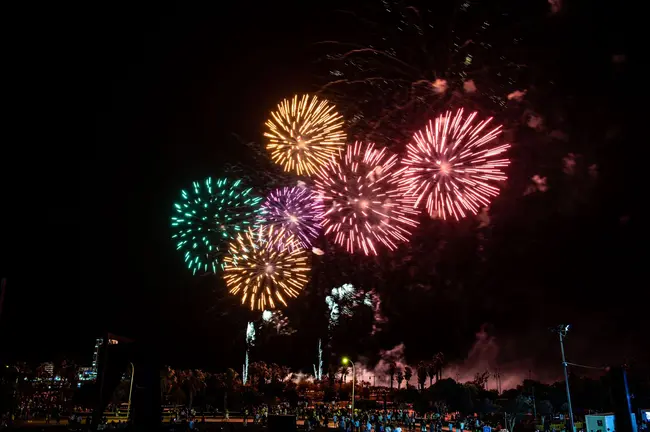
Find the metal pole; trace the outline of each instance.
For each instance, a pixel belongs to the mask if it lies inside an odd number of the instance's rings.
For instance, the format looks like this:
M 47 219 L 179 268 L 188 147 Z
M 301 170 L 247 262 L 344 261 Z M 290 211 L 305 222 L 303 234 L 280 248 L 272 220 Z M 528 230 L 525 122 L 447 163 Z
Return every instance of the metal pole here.
M 355 379 L 356 375 L 354 362 L 351 362 L 353 371 L 352 394 L 352 405 L 351 403 L 352 409 L 352 413 L 351 415 L 352 421 L 354 424 L 354 410 L 355 390 Z
M 564 336 L 562 331 L 560 331 L 559 334 L 560 343 L 561 347 L 562 361 L 564 373 L 566 388 L 568 406 L 570 422 L 571 430 L 575 432 L 575 427 L 572 408 L 571 398 L 568 378 L 567 361 L 566 363 L 563 341 Z
M 129 397 L 127 412 L 127 421 L 128 421 L 130 417 L 130 413 L 131 401 L 133 384 L 134 374 L 134 365 L 131 361 L 132 370 L 130 386 Z

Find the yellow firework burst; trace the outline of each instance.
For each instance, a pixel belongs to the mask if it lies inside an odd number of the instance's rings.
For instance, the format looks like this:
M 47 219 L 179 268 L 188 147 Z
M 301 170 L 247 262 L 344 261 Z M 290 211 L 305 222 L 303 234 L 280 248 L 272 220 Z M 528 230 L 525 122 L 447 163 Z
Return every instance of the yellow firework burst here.
M 266 147 L 270 152 L 273 161 L 283 166 L 285 171 L 294 172 L 300 175 L 312 175 L 317 171 L 319 166 L 326 162 L 345 145 L 346 135 L 343 129 L 344 122 L 342 116 L 336 111 L 335 106 L 324 100 L 320 100 L 315 96 L 303 95 L 300 99 L 297 95 L 290 99 L 285 99 L 278 106 L 276 111 L 271 112 L 271 118 L 266 122 L 267 130 L 264 135 L 268 140 Z
M 242 304 L 249 304 L 251 309 L 265 310 L 287 305 L 287 299 L 297 297 L 308 281 L 309 265 L 306 250 L 296 247 L 283 250 L 273 247 L 273 243 L 266 238 L 266 231 L 259 229 L 254 232 L 250 229 L 241 235 L 229 245 L 228 254 L 224 259 L 224 278 L 231 294 L 241 297 Z

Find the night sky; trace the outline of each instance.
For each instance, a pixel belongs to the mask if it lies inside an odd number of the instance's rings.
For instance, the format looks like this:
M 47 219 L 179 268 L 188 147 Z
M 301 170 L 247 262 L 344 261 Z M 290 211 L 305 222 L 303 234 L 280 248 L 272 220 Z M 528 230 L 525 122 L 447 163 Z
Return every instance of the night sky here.
M 210 175 L 224 175 L 228 163 L 250 162 L 250 153 L 236 137 L 262 144 L 262 127 L 267 114 L 281 98 L 318 88 L 315 41 L 355 39 L 363 30 L 337 25 L 334 3 L 313 5 L 309 2 L 230 2 L 217 10 L 164 9 L 88 11 L 82 22 L 58 9 L 56 24 L 44 17 L 30 24 L 39 40 L 30 41 L 16 106 L 17 122 L 28 142 L 3 145 L 3 153 L 15 147 L 15 153 L 3 160 L 2 250 L 0 270 L 9 282 L 0 328 L 3 356 L 14 359 L 45 360 L 70 356 L 82 363 L 89 363 L 94 339 L 105 331 L 158 342 L 166 349 L 164 360 L 177 366 L 216 369 L 241 365 L 246 321 L 255 317 L 227 296 L 223 285 L 213 276 L 191 278 L 170 238 L 170 209 L 181 188 Z M 558 69 L 566 68 L 566 85 L 571 86 L 575 123 L 598 126 L 602 107 L 617 112 L 615 145 L 590 147 L 587 133 L 565 151 L 577 151 L 600 169 L 597 183 L 588 192 L 554 174 L 562 165 L 545 158 L 513 161 L 513 172 L 537 172 L 549 175 L 550 191 L 533 197 L 506 191 L 494 204 L 493 226 L 487 233 L 485 260 L 476 274 L 477 224 L 424 222 L 418 236 L 423 266 L 440 253 L 439 276 L 429 287 L 402 286 L 399 272 L 380 282 L 369 281 L 363 289 L 378 288 L 388 322 L 378 337 L 361 336 L 346 346 L 367 357 L 404 342 L 408 361 L 414 363 L 443 350 L 451 361 L 463 361 L 481 328 L 497 338 L 500 360 L 508 364 L 519 358 L 542 374 L 559 355 L 556 341 L 547 327 L 564 322 L 575 324 L 567 351 L 584 363 L 622 362 L 642 359 L 641 338 L 649 330 L 647 282 L 641 266 L 639 201 L 643 199 L 633 172 L 636 135 L 624 119 L 632 87 L 623 66 L 611 64 L 611 55 L 625 53 L 623 16 L 584 2 L 564 2 L 563 37 L 538 37 L 558 52 Z M 287 313 L 298 332 L 290 337 L 271 337 L 256 348 L 258 356 L 310 371 L 318 338 L 327 326 L 314 318 L 324 312 L 324 280 L 337 285 L 346 281 L 332 273 L 334 259 L 317 264 L 319 288 L 310 287 L 304 297 L 293 302 Z M 344 256 L 344 264 L 353 268 L 359 263 Z

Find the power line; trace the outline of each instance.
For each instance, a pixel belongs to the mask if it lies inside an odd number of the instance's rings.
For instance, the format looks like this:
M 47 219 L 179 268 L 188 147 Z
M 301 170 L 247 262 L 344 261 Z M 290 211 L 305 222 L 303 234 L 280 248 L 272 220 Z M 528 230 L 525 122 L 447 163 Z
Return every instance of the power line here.
M 607 370 L 608 368 L 607 366 L 603 367 L 590 366 L 577 364 L 575 363 L 565 362 L 566 366 L 567 365 L 584 368 L 602 370 Z

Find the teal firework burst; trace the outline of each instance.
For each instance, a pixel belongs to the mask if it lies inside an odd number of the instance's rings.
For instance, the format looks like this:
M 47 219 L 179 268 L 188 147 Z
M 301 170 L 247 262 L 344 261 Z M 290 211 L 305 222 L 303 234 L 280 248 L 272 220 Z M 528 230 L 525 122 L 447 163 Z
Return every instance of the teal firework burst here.
M 173 233 L 172 237 L 176 242 L 176 249 L 184 252 L 184 261 L 193 274 L 215 272 L 221 266 L 220 259 L 222 253 L 226 251 L 228 241 L 234 239 L 239 232 L 244 232 L 262 222 L 261 198 L 254 195 L 251 188 L 246 188 L 241 184 L 241 180 L 219 179 L 208 178 L 203 182 L 194 182 L 190 191 L 181 190 L 181 201 L 174 204 L 174 213 L 171 219 Z

